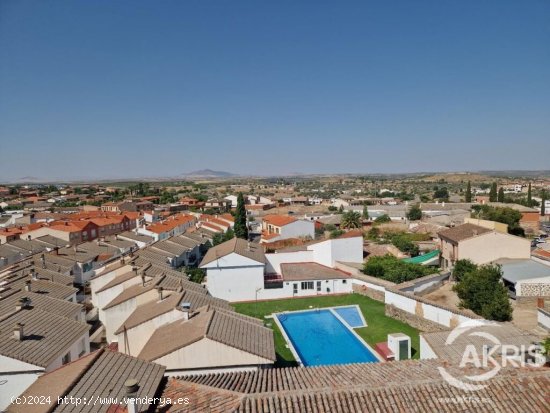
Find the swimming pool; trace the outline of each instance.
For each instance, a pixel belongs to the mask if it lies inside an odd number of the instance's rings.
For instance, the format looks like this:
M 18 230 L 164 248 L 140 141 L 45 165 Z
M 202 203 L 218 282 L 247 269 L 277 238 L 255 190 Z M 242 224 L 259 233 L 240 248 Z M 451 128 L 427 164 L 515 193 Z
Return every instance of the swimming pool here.
M 282 328 L 283 334 L 291 346 L 293 351 L 301 363 L 306 366 L 329 365 L 351 363 L 363 363 L 381 361 L 362 339 L 358 336 L 330 309 L 317 309 L 313 310 L 276 314 L 275 317 Z
M 332 310 L 336 312 L 349 326 L 353 328 L 364 327 L 367 325 L 364 319 L 358 306 L 353 304 L 353 306 L 349 306 L 333 307 Z

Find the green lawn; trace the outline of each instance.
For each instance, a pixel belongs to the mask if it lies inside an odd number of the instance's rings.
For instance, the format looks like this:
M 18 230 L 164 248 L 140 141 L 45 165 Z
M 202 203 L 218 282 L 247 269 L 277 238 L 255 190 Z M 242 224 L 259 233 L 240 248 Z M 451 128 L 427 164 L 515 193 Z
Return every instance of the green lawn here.
M 264 320 L 265 316 L 276 312 L 302 310 L 312 307 L 317 308 L 356 304 L 360 307 L 367 323 L 368 327 L 354 329 L 373 348 L 376 343 L 386 341 L 388 333 L 403 333 L 411 337 L 412 353 L 413 358 L 419 358 L 419 339 L 418 330 L 400 321 L 386 316 L 383 303 L 379 302 L 358 294 L 351 294 L 347 295 L 314 297 L 309 298 L 289 299 L 269 301 L 261 301 L 250 303 L 238 303 L 233 305 L 237 312 L 262 319 L 273 328 L 275 344 L 277 355 L 277 366 L 296 365 L 291 351 L 286 346 L 286 342 L 276 324 L 271 320 Z

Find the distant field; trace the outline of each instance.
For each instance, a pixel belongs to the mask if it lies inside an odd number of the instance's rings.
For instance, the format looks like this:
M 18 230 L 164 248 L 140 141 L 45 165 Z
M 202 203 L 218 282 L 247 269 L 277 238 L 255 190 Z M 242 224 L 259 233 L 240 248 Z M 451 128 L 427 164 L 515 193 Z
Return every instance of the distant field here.
M 274 322 L 263 317 L 276 312 L 302 310 L 310 308 L 319 308 L 355 304 L 359 305 L 367 323 L 368 327 L 354 329 L 373 348 L 376 343 L 386 341 L 388 334 L 400 332 L 410 336 L 412 348 L 412 358 L 419 359 L 419 334 L 418 330 L 402 322 L 386 316 L 383 303 L 379 302 L 358 294 L 350 294 L 348 295 L 289 299 L 269 301 L 260 301 L 252 303 L 238 303 L 233 305 L 237 312 L 261 319 L 270 324 L 274 331 L 275 347 L 277 355 L 277 367 L 297 365 L 291 352 L 286 346 L 286 342 L 280 331 Z

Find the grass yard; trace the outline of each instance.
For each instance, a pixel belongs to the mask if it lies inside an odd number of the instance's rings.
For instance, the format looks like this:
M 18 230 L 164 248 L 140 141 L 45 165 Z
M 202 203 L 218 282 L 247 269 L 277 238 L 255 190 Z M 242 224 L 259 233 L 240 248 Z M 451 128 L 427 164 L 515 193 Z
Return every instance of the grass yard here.
M 376 343 L 386 341 L 388 333 L 403 333 L 411 337 L 412 357 L 416 359 L 419 357 L 419 337 L 418 330 L 400 321 L 386 316 L 383 303 L 358 294 L 334 296 L 325 296 L 267 301 L 261 301 L 249 303 L 239 303 L 233 304 L 237 312 L 262 319 L 269 324 L 274 331 L 275 346 L 278 366 L 286 366 L 297 365 L 291 352 L 286 346 L 286 342 L 276 324 L 272 320 L 263 318 L 276 312 L 302 310 L 311 308 L 318 308 L 357 304 L 361 309 L 368 326 L 354 329 L 372 348 Z

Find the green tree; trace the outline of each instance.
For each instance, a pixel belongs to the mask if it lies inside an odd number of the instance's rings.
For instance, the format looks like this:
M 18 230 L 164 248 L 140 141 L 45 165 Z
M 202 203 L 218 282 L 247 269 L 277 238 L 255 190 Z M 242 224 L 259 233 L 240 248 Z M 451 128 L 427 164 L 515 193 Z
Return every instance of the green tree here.
M 461 281 L 465 274 L 477 270 L 477 265 L 470 260 L 466 259 L 461 259 L 456 262 L 452 271 L 453 278 L 457 281 Z
M 489 201 L 492 202 L 497 202 L 497 183 L 495 182 L 493 182 L 489 193 Z
M 339 213 L 342 214 L 344 213 L 344 208 L 343 204 L 341 205 L 340 206 L 338 210 Z
M 248 239 L 248 231 L 246 213 L 245 205 L 244 201 L 244 197 L 242 193 L 239 193 L 237 199 L 237 204 L 235 216 L 235 221 L 234 230 L 236 237 L 244 239 Z
M 362 215 L 363 219 L 368 220 L 369 218 L 369 216 L 368 207 L 366 203 L 363 207 L 363 210 Z
M 543 188 L 541 196 L 542 199 L 541 204 L 541 216 L 545 216 L 545 208 L 546 196 L 546 192 Z
M 419 205 L 415 203 L 409 210 L 406 215 L 409 220 L 413 221 L 420 220 L 422 217 L 422 211 Z
M 449 198 L 449 193 L 447 188 L 446 187 L 442 187 L 440 188 L 436 186 L 434 190 L 434 193 L 433 198 L 436 199 L 443 201 L 447 201 Z
M 368 275 L 396 283 L 400 283 L 416 279 L 434 272 L 434 270 L 428 267 L 417 264 L 409 263 L 403 261 L 389 254 L 385 256 L 372 257 L 364 264 L 363 272 Z
M 472 202 L 472 197 L 471 184 L 469 180 L 467 183 L 467 184 L 465 196 L 465 202 Z
M 503 187 L 501 187 L 498 192 L 497 198 L 498 202 L 504 203 L 504 191 Z
M 502 273 L 500 266 L 494 265 L 483 265 L 472 271 L 466 272 L 458 283 L 453 288 L 460 299 L 460 306 L 471 310 L 477 314 L 489 320 L 502 321 L 510 321 L 512 318 L 512 307 L 509 301 L 507 290 L 501 281 Z
M 206 270 L 204 269 L 187 267 L 183 270 L 188 276 L 190 281 L 200 284 L 204 279 L 206 275 Z
M 391 222 L 391 218 L 387 214 L 383 214 L 375 219 L 374 222 L 379 224 L 382 223 L 387 223 Z
M 532 207 L 533 205 L 532 194 L 531 183 L 528 184 L 527 201 L 527 206 Z
M 524 236 L 524 231 L 519 224 L 519 222 L 522 216 L 521 212 L 508 207 L 495 207 L 487 205 L 475 205 L 472 209 L 472 217 L 504 223 L 508 225 L 508 233 L 515 235 Z
M 342 215 L 341 224 L 340 223 L 341 228 L 350 229 L 354 229 L 362 227 L 361 216 L 358 212 L 353 211 L 347 211 Z

